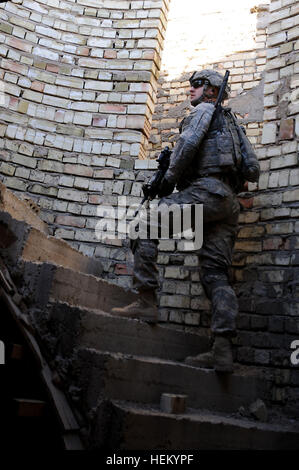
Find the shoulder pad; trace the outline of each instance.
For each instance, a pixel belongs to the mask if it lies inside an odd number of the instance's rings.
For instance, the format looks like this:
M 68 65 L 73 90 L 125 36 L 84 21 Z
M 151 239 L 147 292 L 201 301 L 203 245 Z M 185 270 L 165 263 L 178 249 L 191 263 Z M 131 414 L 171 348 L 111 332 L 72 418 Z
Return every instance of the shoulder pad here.
M 194 109 L 194 111 L 203 113 L 208 111 L 209 113 L 216 108 L 215 107 L 212 103 L 199 103 Z M 192 112 L 193 114 L 193 111 Z

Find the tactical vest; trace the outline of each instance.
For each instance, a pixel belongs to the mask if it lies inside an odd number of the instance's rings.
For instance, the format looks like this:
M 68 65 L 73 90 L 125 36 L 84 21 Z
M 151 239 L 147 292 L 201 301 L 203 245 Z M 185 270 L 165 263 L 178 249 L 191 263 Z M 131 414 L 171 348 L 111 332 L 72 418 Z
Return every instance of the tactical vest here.
M 235 123 L 229 109 L 222 109 L 213 121 L 207 134 L 200 146 L 199 151 L 195 160 L 195 164 L 198 176 L 204 176 L 205 174 L 222 173 L 231 173 L 239 166 L 242 158 L 239 138 Z
M 232 116 L 229 108 L 221 108 L 220 112 L 214 117 L 210 126 L 209 130 L 201 144 L 197 153 L 193 160 L 193 164 L 188 167 L 181 176 L 177 184 L 178 191 L 186 187 L 197 178 L 217 173 L 223 173 L 229 176 L 236 172 L 237 166 L 239 166 L 242 159 L 239 136 L 237 130 L 237 125 Z M 183 132 L 188 126 L 195 114 L 191 113 L 182 121 L 179 132 Z

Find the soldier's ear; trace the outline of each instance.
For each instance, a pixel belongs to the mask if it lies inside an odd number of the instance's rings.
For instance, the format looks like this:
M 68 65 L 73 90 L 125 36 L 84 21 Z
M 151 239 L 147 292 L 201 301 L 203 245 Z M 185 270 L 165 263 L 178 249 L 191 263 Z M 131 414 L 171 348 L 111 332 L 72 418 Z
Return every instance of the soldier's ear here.
M 215 87 L 216 86 L 209 85 L 208 87 L 208 91 L 209 95 L 213 97 L 213 98 L 217 98 L 219 92 L 219 88 Z

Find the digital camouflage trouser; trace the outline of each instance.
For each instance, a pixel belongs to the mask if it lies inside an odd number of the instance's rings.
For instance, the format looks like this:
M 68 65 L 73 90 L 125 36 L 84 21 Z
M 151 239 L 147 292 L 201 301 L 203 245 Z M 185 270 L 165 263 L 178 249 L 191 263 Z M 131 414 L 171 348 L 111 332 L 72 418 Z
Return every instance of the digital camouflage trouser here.
M 203 246 L 198 252 L 201 262 L 201 281 L 206 293 L 212 304 L 212 318 L 211 331 L 215 334 L 235 336 L 238 307 L 236 295 L 229 282 L 228 271 L 232 263 L 232 252 L 238 228 L 239 204 L 236 196 L 226 184 L 213 178 L 203 178 L 196 181 L 185 189 L 160 200 L 159 205 L 163 203 L 168 205 L 177 204 L 181 206 L 185 204 L 203 204 Z M 139 292 L 143 290 L 153 290 L 158 288 L 158 271 L 156 265 L 158 250 L 158 240 L 144 239 L 138 238 L 130 243 L 134 254 L 134 268 L 133 285 Z

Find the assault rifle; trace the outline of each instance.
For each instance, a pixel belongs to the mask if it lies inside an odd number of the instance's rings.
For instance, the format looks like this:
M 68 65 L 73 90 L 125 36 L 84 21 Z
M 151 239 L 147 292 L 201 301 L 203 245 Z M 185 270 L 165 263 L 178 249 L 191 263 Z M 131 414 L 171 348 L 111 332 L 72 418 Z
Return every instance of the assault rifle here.
M 156 160 L 158 163 L 158 169 L 156 172 L 147 183 L 143 184 L 142 188 L 144 196 L 134 216 L 135 217 L 139 211 L 144 202 L 148 200 L 153 200 L 157 196 L 161 182 L 169 166 L 171 153 L 172 153 L 168 146 L 161 151 L 159 156 Z
M 141 204 L 142 204 L 147 200 L 152 200 L 157 196 L 160 185 L 163 178 L 169 166 L 170 158 L 172 152 L 170 150 L 168 146 L 161 151 L 159 156 L 156 161 L 158 162 L 158 169 L 156 173 L 152 177 L 149 181 L 142 186 L 144 197 Z
M 219 91 L 215 104 L 215 109 L 212 120 L 215 117 L 216 113 L 220 111 L 221 107 L 221 103 L 222 103 L 225 90 L 227 86 L 228 80 L 230 73 L 230 71 L 226 70 L 224 78 L 219 90 Z

